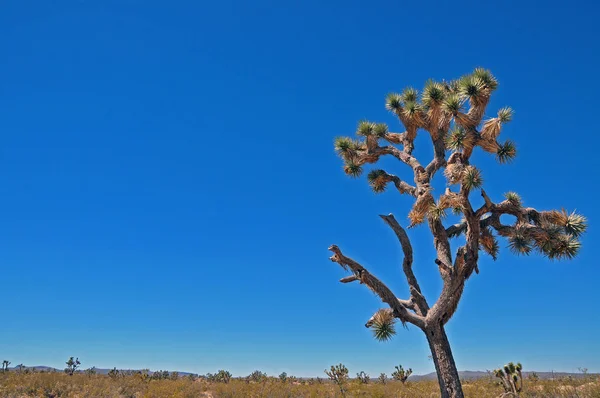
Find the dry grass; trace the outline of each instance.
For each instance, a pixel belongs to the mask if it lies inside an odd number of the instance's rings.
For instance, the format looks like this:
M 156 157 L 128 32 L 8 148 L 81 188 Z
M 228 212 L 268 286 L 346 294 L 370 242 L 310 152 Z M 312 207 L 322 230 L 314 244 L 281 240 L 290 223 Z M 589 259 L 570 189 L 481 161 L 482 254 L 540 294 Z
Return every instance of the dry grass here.
M 135 375 L 113 379 L 107 376 L 98 375 L 90 376 L 79 374 L 73 376 L 57 373 L 45 373 L 19 374 L 12 372 L 7 374 L 0 374 L 0 397 L 9 398 L 41 397 L 46 398 L 145 398 L 250 397 L 341 397 L 337 386 L 327 382 L 310 384 L 306 382 L 283 383 L 276 379 L 271 378 L 263 383 L 248 383 L 242 380 L 232 380 L 229 384 L 209 383 L 203 380 L 194 381 L 187 378 L 176 380 L 143 380 Z M 354 380 L 347 383 L 347 397 L 432 398 L 440 396 L 436 381 L 408 382 L 404 384 L 397 382 L 360 384 Z M 520 397 L 600 398 L 600 380 L 590 377 L 578 379 L 548 380 L 533 382 L 526 380 L 524 391 Z M 502 387 L 486 378 L 474 381 L 464 381 L 463 386 L 466 396 L 472 398 L 497 398 L 502 392 Z

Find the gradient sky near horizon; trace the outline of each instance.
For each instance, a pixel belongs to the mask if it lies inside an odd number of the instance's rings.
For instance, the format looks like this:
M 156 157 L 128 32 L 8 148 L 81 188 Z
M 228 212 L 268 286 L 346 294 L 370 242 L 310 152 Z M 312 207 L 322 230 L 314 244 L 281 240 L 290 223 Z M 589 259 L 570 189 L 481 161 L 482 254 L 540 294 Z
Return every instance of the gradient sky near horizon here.
M 421 2 L 365 1 L 180 1 L 86 0 L 53 2 L 12 0 L 0 4 L 0 70 L 3 80 L 0 92 L 0 204 L 3 210 L 0 232 L 1 292 L 0 358 L 23 364 L 63 367 L 68 356 L 79 356 L 83 367 L 168 369 L 204 373 L 228 368 L 236 377 L 258 369 L 274 375 L 284 371 L 299 376 L 324 376 L 323 369 L 342 361 L 353 374 L 363 369 L 374 376 L 402 364 L 420 374 L 434 370 L 423 334 L 412 326 L 388 343 L 377 343 L 363 324 L 381 304 L 364 286 L 337 283 L 345 273 L 328 259 L 327 247 L 334 242 L 384 280 L 403 298 L 408 292 L 400 270 L 401 252 L 395 237 L 376 215 L 393 212 L 404 225 L 411 201 L 391 191 L 375 196 L 364 179 L 352 180 L 344 175 L 331 143 L 336 135 L 352 135 L 359 119 L 387 122 L 395 132 L 402 127 L 384 108 L 385 95 L 409 85 L 419 87 L 428 79 L 454 79 L 480 66 L 491 69 L 500 82 L 487 114 L 507 105 L 516 109 L 514 118 L 501 135 L 517 142 L 518 158 L 507 166 L 477 151 L 473 159 L 482 169 L 487 192 L 497 201 L 505 191 L 518 191 L 527 206 L 576 209 L 591 220 L 579 258 L 569 262 L 552 262 L 540 256 L 514 257 L 503 242 L 498 262 L 484 255 L 447 330 L 460 370 L 489 370 L 510 361 L 522 361 L 526 370 L 600 371 L 599 267 L 593 248 L 598 241 L 598 125 L 594 121 L 598 110 L 599 6 L 591 1 Z M 409 230 L 415 251 L 415 272 L 431 302 L 440 291 L 431 238 L 425 226 Z M 426 137 L 418 137 L 416 154 L 426 161 L 431 155 Z M 402 176 L 408 171 L 387 159 L 383 165 Z

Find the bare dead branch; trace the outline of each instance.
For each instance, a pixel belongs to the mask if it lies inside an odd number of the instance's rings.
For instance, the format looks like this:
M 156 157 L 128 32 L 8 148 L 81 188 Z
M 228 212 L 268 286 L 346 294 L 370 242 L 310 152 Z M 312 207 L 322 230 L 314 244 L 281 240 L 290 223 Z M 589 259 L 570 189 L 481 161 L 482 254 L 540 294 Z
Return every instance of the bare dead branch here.
M 411 290 L 411 296 L 420 311 L 420 315 L 426 316 L 429 306 L 422 294 L 421 289 L 415 276 L 412 270 L 413 256 L 413 249 L 405 230 L 400 225 L 391 213 L 388 215 L 379 215 L 384 221 L 395 233 L 400 243 L 404 254 L 403 265 L 403 269 L 408 283 Z
M 394 315 L 403 322 L 407 322 L 419 327 L 424 327 L 424 318 L 417 314 L 411 312 L 408 308 L 403 305 L 388 287 L 377 278 L 368 272 L 362 265 L 350 258 L 343 255 L 338 246 L 333 245 L 328 248 L 334 253 L 330 258 L 330 260 L 339 264 L 345 269 L 349 268 L 360 280 L 364 284 L 372 291 L 379 296 L 381 300 L 387 304 L 394 311 Z

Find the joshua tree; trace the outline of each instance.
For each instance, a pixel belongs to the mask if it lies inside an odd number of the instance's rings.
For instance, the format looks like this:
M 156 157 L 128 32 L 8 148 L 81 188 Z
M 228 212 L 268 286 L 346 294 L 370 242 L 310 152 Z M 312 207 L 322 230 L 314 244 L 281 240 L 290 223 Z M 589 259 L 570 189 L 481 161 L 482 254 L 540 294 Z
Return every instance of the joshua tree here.
M 499 378 L 504 388 L 505 392 L 501 397 L 506 397 L 513 396 L 518 397 L 518 393 L 522 391 L 523 383 L 522 372 L 522 365 L 519 363 L 515 364 L 510 362 L 502 369 L 498 369 L 494 370 L 495 376 Z
M 64 372 L 69 375 L 72 376 L 81 363 L 80 362 L 78 358 L 74 359 L 74 357 L 70 357 L 68 361 L 66 362 L 67 368 L 64 369 Z
M 370 376 L 363 371 L 359 372 L 361 373 L 357 373 L 357 377 L 358 381 L 362 384 L 368 384 L 370 381 Z
M 3 360 L 2 365 L 2 371 L 4 372 L 8 372 L 8 367 L 11 363 L 11 362 L 7 360 Z
M 335 366 L 331 366 L 329 371 L 325 370 L 325 372 L 332 381 L 337 384 L 343 397 L 344 396 L 346 391 L 344 386 L 348 379 L 348 369 L 341 363 Z
M 385 373 L 381 373 L 378 378 L 379 382 L 382 384 L 386 384 L 387 380 L 387 375 Z
M 400 366 L 395 366 L 395 370 L 392 374 L 393 379 L 400 381 L 404 384 L 412 373 L 413 372 L 411 368 L 410 368 L 406 370 L 403 369 L 402 365 L 398 365 Z
M 268 377 L 267 374 L 262 372 L 258 370 L 257 370 L 253 372 L 248 376 L 246 378 L 247 381 L 252 381 L 257 383 L 266 381 Z
M 230 380 L 232 376 L 231 373 L 225 370 L 220 370 L 215 374 L 208 373 L 206 376 L 207 380 L 211 382 L 225 383 L 229 383 Z
M 287 382 L 288 376 L 286 372 L 282 372 L 279 376 L 280 381 L 283 383 Z
M 95 367 L 92 367 L 85 370 L 85 374 L 89 376 L 90 377 L 96 374 L 97 372 Z
M 395 333 L 394 324 L 396 320 L 414 325 L 424 332 L 429 344 L 443 397 L 464 397 L 445 326 L 456 310 L 467 280 L 475 273 L 479 273 L 478 265 L 480 249 L 496 260 L 499 250 L 498 236 L 507 239 L 509 248 L 516 254 L 526 255 L 535 250 L 551 259 L 570 259 L 576 255 L 580 247 L 579 236 L 587 229 L 584 216 L 564 211 L 541 211 L 523 206 L 519 196 L 512 192 L 507 193 L 504 200 L 497 203 L 481 189 L 481 205 L 475 205 L 470 194 L 483 185 L 482 172 L 469 162 L 476 147 L 496 156 L 499 163 L 507 163 L 516 156 L 515 146 L 510 139 L 501 144 L 497 139 L 503 126 L 512 119 L 512 109 L 501 108 L 496 117 L 483 120 L 492 92 L 499 86 L 496 79 L 488 70 L 476 69 L 473 73 L 451 82 L 427 82 L 421 96 L 414 88 L 406 88 L 402 94 L 388 94 L 385 107 L 399 118 L 406 131 L 401 133 L 390 132 L 386 124 L 361 121 L 357 130 L 358 140 L 344 137 L 335 139 L 335 149 L 343 160 L 345 173 L 352 177 L 361 176 L 364 165 L 376 163 L 383 157 L 392 157 L 409 167 L 413 172 L 414 184 L 384 170 L 374 169 L 368 173 L 368 182 L 376 193 L 383 192 L 391 183 L 400 194 L 414 197 L 414 204 L 408 215 L 410 228 L 426 223 L 433 237 L 433 245 L 437 254 L 435 260 L 443 285 L 441 294 L 432 306 L 424 296 L 412 269 L 413 249 L 406 231 L 392 214 L 380 216 L 396 235 L 404 253 L 403 270 L 410 288 L 410 297 L 400 300 L 389 288 L 362 265 L 343 254 L 336 244 L 328 248 L 334 253 L 330 258 L 354 275 L 340 279 L 342 283 L 359 281 L 373 291 L 389 307 L 378 311 L 365 325 L 373 328 L 376 339 L 387 340 Z M 434 155 L 429 164 L 421 163 L 413 154 L 415 137 L 422 130 L 431 137 Z M 436 174 L 442 170 L 448 184 L 444 193 L 434 196 L 432 183 Z M 449 210 L 463 217 L 459 223 L 447 226 L 444 219 Z M 463 235 L 464 243 L 452 256 L 450 240 Z M 507 215 L 515 220 L 511 225 L 504 222 Z

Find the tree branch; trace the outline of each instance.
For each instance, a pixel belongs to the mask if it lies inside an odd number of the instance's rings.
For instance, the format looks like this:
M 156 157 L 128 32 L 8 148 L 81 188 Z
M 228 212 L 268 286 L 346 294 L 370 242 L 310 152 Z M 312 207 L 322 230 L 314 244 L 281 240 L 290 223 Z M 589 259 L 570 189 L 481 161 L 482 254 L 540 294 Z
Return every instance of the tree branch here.
M 408 322 L 418 327 L 422 328 L 424 324 L 424 318 L 417 314 L 410 312 L 408 308 L 402 304 L 389 288 L 378 279 L 367 271 L 362 265 L 348 257 L 344 256 L 338 246 L 333 245 L 328 248 L 334 253 L 330 258 L 330 260 L 339 264 L 345 269 L 350 269 L 361 283 L 366 285 L 369 289 L 379 296 L 381 300 L 387 304 L 394 312 L 394 316 L 404 322 Z
M 389 227 L 393 230 L 401 244 L 404 255 L 403 265 L 402 267 L 411 291 L 411 300 L 414 300 L 420 313 L 420 315 L 425 316 L 430 308 L 422 294 L 421 289 L 415 276 L 412 270 L 413 256 L 412 246 L 405 230 L 400 225 L 391 213 L 388 215 L 379 215 Z

